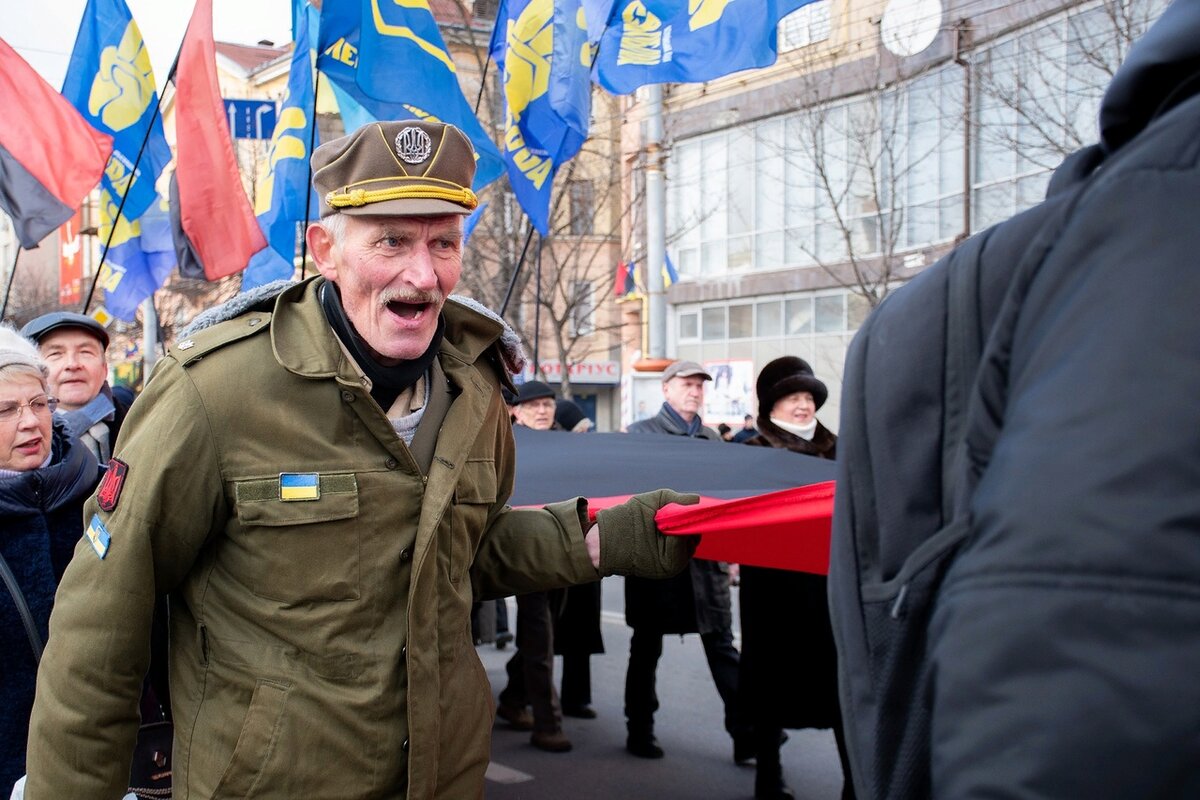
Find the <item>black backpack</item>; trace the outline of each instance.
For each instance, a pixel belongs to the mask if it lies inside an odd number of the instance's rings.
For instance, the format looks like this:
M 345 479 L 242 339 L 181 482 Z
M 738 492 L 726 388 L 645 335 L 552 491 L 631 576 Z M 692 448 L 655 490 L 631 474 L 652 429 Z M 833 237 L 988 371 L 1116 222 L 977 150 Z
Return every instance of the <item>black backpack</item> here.
M 838 486 L 829 577 L 831 618 L 838 647 L 842 712 L 856 790 L 860 798 L 918 798 L 932 796 L 930 745 L 933 679 L 928 637 L 944 579 L 973 533 L 967 509 L 1004 424 L 1010 349 L 1023 305 L 1043 310 L 1063 294 L 1063 284 L 1034 282 L 1076 208 L 1098 182 L 1116 177 L 1130 160 L 1136 168 L 1169 169 L 1194 161 L 1200 106 L 1196 64 L 1185 67 L 1190 77 L 1144 124 L 1187 101 L 1181 115 L 1112 153 L 1097 145 L 1074 154 L 1056 171 L 1046 202 L 971 238 L 892 295 L 867 319 L 848 351 L 843 387 Z M 1153 209 L 1128 208 L 1113 213 L 1152 215 Z
M 863 798 L 917 798 L 929 796 L 929 664 L 925 654 L 927 633 L 939 584 L 968 530 L 962 507 L 964 437 L 970 392 L 978 370 L 986 330 L 994 325 L 999 287 L 982 288 L 981 255 L 996 235 L 994 228 L 971 239 L 886 300 L 867 320 L 849 349 L 843 383 L 839 472 L 830 573 L 831 616 L 838 645 L 842 710 L 857 795 Z M 1053 227 L 1061 201 L 1018 222 L 1026 227 Z

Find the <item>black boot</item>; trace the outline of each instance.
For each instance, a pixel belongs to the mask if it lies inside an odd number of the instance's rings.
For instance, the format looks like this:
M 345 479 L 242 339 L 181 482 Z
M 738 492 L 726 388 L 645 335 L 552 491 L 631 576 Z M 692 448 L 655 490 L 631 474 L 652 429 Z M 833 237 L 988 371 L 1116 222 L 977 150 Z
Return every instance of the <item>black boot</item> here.
M 760 731 L 755 780 L 755 800 L 794 800 L 794 795 L 783 780 L 780 758 L 778 732 L 771 737 L 770 744 L 763 740 L 767 738 Z
M 778 763 L 773 766 L 764 766 L 760 761 L 756 768 L 755 787 L 755 800 L 794 800 L 795 796 L 783 780 L 781 768 Z
M 628 734 L 626 748 L 628 752 L 638 757 L 650 759 L 658 759 L 664 757 L 664 752 L 653 734 L 653 728 L 648 726 L 627 724 Z

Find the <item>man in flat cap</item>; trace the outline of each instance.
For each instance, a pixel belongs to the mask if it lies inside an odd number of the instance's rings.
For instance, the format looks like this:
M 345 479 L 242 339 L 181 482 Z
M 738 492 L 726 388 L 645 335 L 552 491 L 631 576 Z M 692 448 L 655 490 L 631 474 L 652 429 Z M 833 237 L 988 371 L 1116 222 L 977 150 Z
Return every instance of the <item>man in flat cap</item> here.
M 693 544 L 659 534 L 652 519 L 659 506 L 685 498 L 663 489 L 599 514 L 593 526 L 582 498 L 524 511 L 506 506 L 515 474 L 512 432 L 500 390 L 518 364 L 519 346 L 502 321 L 477 307 L 446 299 L 460 277 L 463 217 L 475 208 L 474 153 L 463 133 L 442 123 L 376 122 L 317 149 L 311 157 L 322 216 L 306 233 L 319 276 L 288 287 L 269 301 L 244 300 L 245 311 L 177 341 L 127 419 L 113 469 L 84 511 L 88 532 L 60 586 L 31 725 L 26 798 L 118 798 L 124 793 L 138 722 L 137 703 L 156 592 L 170 594 L 175 797 L 465 798 L 482 796 L 492 717 L 489 682 L 474 650 L 468 621 L 472 600 L 529 592 L 620 574 L 670 575 L 685 567 Z
M 52 394 L 58 398 L 60 412 L 65 416 L 69 428 L 92 453 L 100 464 L 107 463 L 124 418 L 133 399 L 132 392 L 123 388 L 114 389 L 108 385 L 108 365 L 105 357 L 110 335 L 98 321 L 86 315 L 67 311 L 56 311 L 39 316 L 22 327 L 22 334 L 36 342 L 49 370 L 49 383 Z
M 729 566 L 722 562 L 694 559 L 689 568 L 667 581 L 632 577 L 625 580 L 626 622 L 633 629 L 625 690 L 625 712 L 627 719 L 627 751 L 641 758 L 661 758 L 665 754 L 654 734 L 654 715 L 659 707 L 656 689 L 656 672 L 665 633 L 699 633 L 714 682 L 724 704 L 724 726 L 734 741 L 734 760 L 742 764 L 754 757 L 754 741 L 737 699 L 738 652 L 733 643 Z M 703 424 L 700 413 L 703 408 L 706 382 L 713 378 L 697 361 L 679 360 L 668 365 L 661 377 L 664 402 L 657 415 L 628 425 L 627 433 L 679 435 L 720 442 L 720 435 Z
M 506 664 L 507 684 L 498 697 L 497 716 L 507 721 L 515 730 L 531 730 L 531 745 L 550 752 L 568 752 L 573 746 L 562 730 L 562 710 L 559 696 L 554 686 L 554 671 L 553 610 L 548 591 L 519 594 L 516 599 L 516 651 Z M 547 383 L 530 379 L 520 385 L 512 407 L 515 418 L 514 424 L 534 430 L 547 431 L 554 427 L 555 393 Z

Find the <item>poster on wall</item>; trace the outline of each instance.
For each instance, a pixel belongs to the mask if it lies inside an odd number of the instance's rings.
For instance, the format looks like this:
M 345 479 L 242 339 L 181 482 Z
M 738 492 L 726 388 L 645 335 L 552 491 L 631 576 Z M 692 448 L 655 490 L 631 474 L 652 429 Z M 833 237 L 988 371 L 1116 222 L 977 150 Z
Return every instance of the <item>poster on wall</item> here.
M 655 416 L 659 411 L 663 403 L 663 397 L 661 379 L 659 373 L 647 374 L 635 374 L 630 375 L 628 398 L 628 404 L 625 403 L 625 391 L 623 386 L 623 427 L 631 423 Z
M 755 415 L 754 400 L 754 361 L 749 359 L 705 361 L 703 365 L 714 379 L 706 388 L 704 409 L 702 416 L 705 426 L 714 427 L 723 421 L 734 427 L 741 425 L 746 414 Z

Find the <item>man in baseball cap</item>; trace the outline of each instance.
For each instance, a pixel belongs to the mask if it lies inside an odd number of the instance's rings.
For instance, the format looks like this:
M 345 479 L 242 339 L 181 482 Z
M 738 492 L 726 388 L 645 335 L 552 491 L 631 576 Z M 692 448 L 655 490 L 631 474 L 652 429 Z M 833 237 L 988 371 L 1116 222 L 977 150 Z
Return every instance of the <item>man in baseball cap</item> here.
M 36 317 L 22 328 L 22 334 L 36 342 L 49 371 L 49 386 L 67 420 L 68 427 L 102 464 L 108 462 L 123 420 L 133 399 L 133 394 L 126 389 L 113 390 L 108 383 L 108 366 L 106 357 L 109 335 L 103 326 L 91 317 L 68 311 L 56 311 Z
M 652 518 L 661 505 L 691 498 L 662 490 L 601 512 L 592 526 L 583 498 L 526 510 L 507 507 L 515 474 L 512 430 L 500 389 L 523 364 L 518 339 L 498 317 L 467 301 L 447 302 L 462 270 L 462 219 L 476 207 L 474 150 L 459 129 L 441 123 L 408 120 L 371 123 L 315 150 L 311 159 L 321 216 L 305 233 L 319 276 L 223 309 L 164 357 L 126 424 L 117 458 L 125 469 L 84 510 L 103 552 L 82 550 L 61 586 L 31 725 L 26 796 L 115 797 L 125 790 L 136 729 L 140 676 L 145 673 L 154 586 L 171 591 L 171 698 L 175 726 L 174 789 L 179 796 L 364 797 L 482 797 L 490 749 L 490 690 L 470 637 L 471 601 L 533 592 L 619 573 L 664 576 L 683 570 L 695 543 L 659 534 Z

